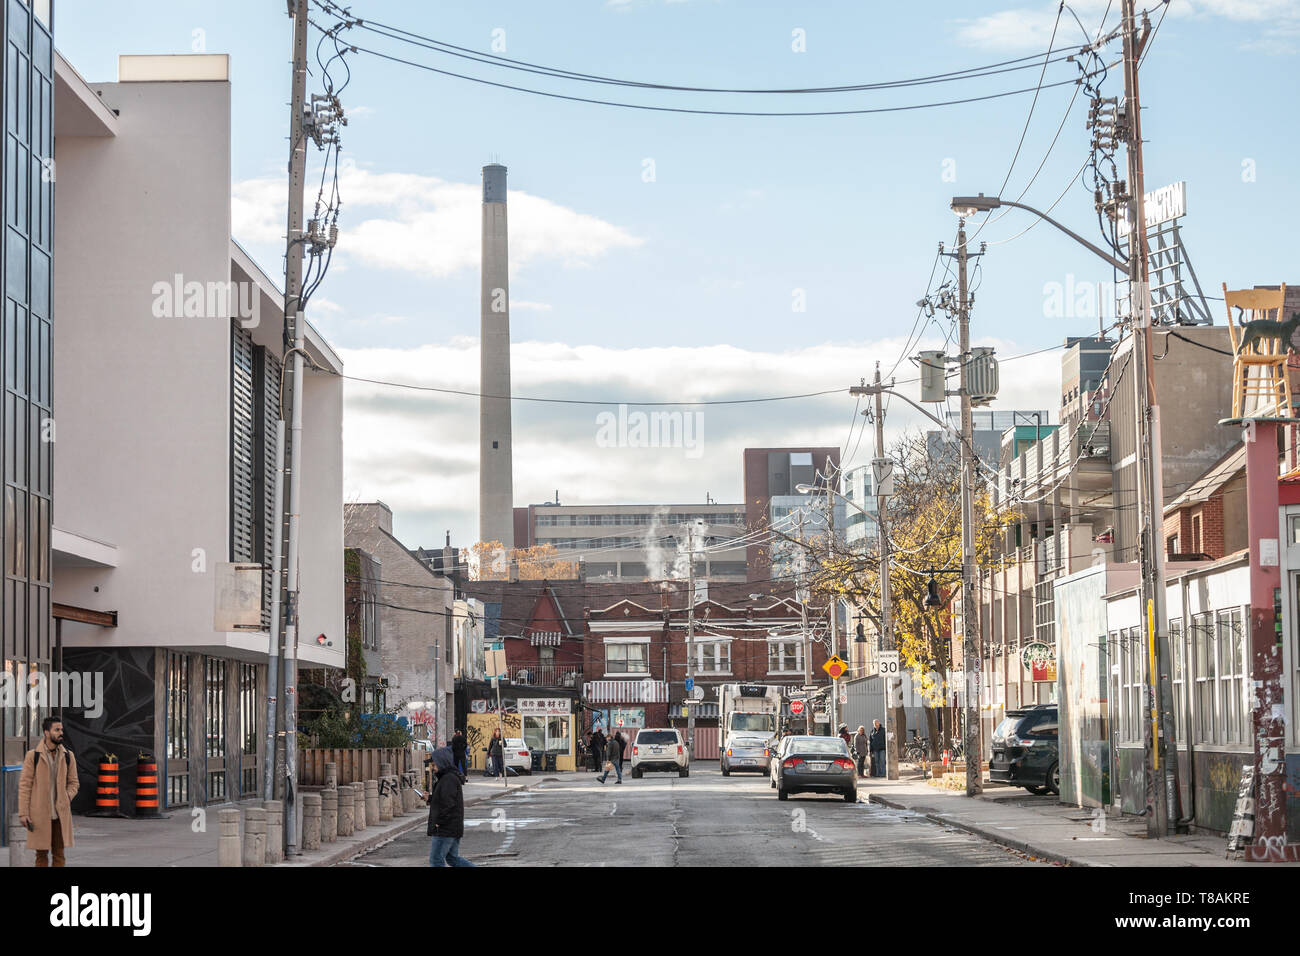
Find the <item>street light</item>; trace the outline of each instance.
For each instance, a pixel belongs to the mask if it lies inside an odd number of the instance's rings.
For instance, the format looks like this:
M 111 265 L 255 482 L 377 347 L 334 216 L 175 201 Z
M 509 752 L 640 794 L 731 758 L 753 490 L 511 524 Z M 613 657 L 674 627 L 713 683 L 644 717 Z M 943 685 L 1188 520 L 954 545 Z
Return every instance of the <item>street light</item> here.
M 964 219 L 981 212 L 988 212 L 1003 206 L 1018 208 L 1029 212 L 1060 230 L 1116 268 L 1127 271 L 1129 266 L 1128 262 L 1098 247 L 1067 227 L 1051 218 L 1046 214 L 1025 204 L 996 197 L 987 197 L 981 193 L 976 196 L 965 196 L 953 197 L 950 203 L 950 208 L 955 214 Z

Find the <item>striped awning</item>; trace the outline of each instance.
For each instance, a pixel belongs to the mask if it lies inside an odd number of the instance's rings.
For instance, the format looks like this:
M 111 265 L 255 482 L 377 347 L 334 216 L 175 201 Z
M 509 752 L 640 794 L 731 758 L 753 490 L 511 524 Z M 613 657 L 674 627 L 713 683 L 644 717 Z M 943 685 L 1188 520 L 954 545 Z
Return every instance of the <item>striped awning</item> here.
M 560 632 L 533 632 L 530 636 L 530 643 L 534 646 L 560 646 L 562 636 Z
M 583 686 L 583 696 L 592 703 L 666 703 L 668 699 L 668 687 L 665 682 L 648 679 L 634 679 L 625 680 L 607 680 L 587 682 Z

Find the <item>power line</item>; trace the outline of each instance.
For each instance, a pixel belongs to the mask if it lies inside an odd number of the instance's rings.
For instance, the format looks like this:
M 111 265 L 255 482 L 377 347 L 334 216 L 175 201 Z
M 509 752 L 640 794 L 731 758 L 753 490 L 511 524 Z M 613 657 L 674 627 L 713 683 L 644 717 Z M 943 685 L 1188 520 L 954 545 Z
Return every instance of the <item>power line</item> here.
M 1047 57 L 1047 63 L 1069 59 L 1078 52 L 1074 47 L 1049 48 L 1046 52 L 966 69 L 905 79 L 823 87 L 783 88 L 723 88 L 639 81 L 568 70 L 482 52 L 373 20 L 352 17 L 350 10 L 327 0 L 312 0 L 319 9 L 345 19 L 349 28 L 354 26 L 375 34 L 433 51 L 483 64 L 546 76 L 559 79 L 664 91 L 742 94 L 774 94 L 781 95 L 856 92 L 924 85 L 979 77 L 1033 68 L 1040 57 Z
M 880 114 L 946 107 L 994 100 L 1080 82 L 1073 78 L 1033 87 L 942 101 L 898 106 L 837 110 L 801 111 L 754 111 L 702 109 L 641 104 L 584 97 L 539 90 L 449 71 L 354 44 L 350 48 L 354 51 L 364 53 L 381 59 L 437 74 L 497 88 L 565 101 L 653 112 L 718 116 L 775 117 L 814 117 Z

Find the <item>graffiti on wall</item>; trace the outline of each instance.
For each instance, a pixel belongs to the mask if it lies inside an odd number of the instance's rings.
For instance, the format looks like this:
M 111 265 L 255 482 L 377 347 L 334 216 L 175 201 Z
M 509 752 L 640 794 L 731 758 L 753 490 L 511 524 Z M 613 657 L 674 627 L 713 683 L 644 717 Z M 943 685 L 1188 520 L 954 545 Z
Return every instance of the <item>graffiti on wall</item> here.
M 500 725 L 506 738 L 522 738 L 522 718 L 519 713 L 506 711 L 501 713 L 468 714 L 466 728 L 467 752 L 472 768 L 481 770 L 486 768 L 485 749 L 493 731 Z

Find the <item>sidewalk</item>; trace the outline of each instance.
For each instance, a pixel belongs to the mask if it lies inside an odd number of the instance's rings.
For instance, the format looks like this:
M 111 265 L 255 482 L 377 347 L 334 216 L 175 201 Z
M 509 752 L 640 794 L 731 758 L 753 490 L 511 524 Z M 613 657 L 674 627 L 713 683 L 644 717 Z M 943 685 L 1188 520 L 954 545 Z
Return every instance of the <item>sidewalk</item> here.
M 939 824 L 954 827 L 1045 860 L 1073 866 L 1179 866 L 1206 867 L 1261 866 L 1225 859 L 1226 837 L 1198 834 L 1176 836 L 1161 840 L 1146 839 L 1144 822 L 1141 818 L 1108 816 L 1101 823 L 1093 809 L 1064 805 L 1047 796 L 1036 797 L 1021 788 L 985 783 L 985 791 L 976 798 L 930 786 L 917 776 L 896 781 L 872 777 L 860 781 L 859 791 L 868 802 L 917 813 Z
M 184 808 L 167 811 L 162 819 L 117 819 L 74 816 L 74 846 L 67 851 L 68 867 L 218 867 L 219 810 L 262 805 L 258 802 L 212 805 L 203 812 Z M 412 829 L 426 826 L 427 809 L 423 808 L 320 847 L 277 865 L 285 867 L 331 866 L 388 841 Z M 471 776 L 464 789 L 466 807 L 514 792 L 574 775 L 565 773 L 510 778 L 508 788 L 498 779 Z M 23 866 L 31 866 L 35 855 L 22 847 Z M 0 851 L 0 868 L 8 864 L 8 849 Z

